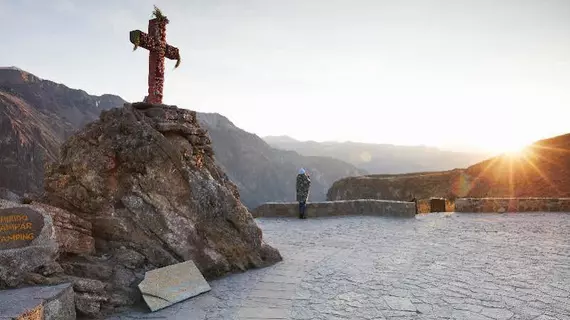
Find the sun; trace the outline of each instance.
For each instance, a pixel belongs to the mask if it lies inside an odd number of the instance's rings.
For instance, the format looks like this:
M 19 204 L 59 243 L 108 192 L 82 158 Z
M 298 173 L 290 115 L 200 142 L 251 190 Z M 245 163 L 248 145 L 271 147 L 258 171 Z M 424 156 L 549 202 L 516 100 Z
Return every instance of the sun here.
M 519 142 L 509 141 L 504 143 L 498 143 L 490 149 L 494 152 L 498 154 L 504 154 L 515 158 L 524 156 L 528 149 L 529 143 Z
M 502 153 L 503 153 L 511 157 L 518 158 L 525 156 L 526 154 L 527 149 L 528 145 L 526 144 L 513 144 L 503 148 Z

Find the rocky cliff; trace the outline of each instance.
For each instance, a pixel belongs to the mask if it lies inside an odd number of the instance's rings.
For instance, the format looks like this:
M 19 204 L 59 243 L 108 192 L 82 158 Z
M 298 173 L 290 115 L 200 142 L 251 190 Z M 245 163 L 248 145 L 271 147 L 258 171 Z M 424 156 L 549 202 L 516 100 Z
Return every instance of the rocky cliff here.
M 119 97 L 110 95 L 94 96 L 47 80 L 43 80 L 31 74 L 16 68 L 0 68 L 0 138 L 0 188 L 5 188 L 21 195 L 27 192 L 41 193 L 43 189 L 44 161 L 53 161 L 57 156 L 60 146 L 67 137 L 98 117 L 101 111 L 122 105 L 126 102 Z M 366 172 L 342 161 L 326 157 L 304 157 L 294 152 L 273 149 L 260 138 L 235 126 L 226 118 L 217 114 L 198 114 L 202 127 L 208 131 L 212 139 L 217 162 L 239 188 L 244 204 L 251 208 L 268 201 L 287 201 L 294 200 L 295 187 L 294 182 L 297 171 L 300 167 L 306 167 L 312 175 L 313 182 L 311 197 L 312 201 L 324 200 L 327 190 L 333 182 L 343 177 L 366 174 Z
M 549 138 L 532 144 L 519 154 L 505 154 L 486 160 L 464 169 L 438 172 L 430 172 L 395 175 L 374 175 L 346 178 L 335 182 L 328 192 L 327 198 L 331 200 L 346 200 L 366 198 L 374 199 L 409 200 L 413 197 L 420 199 L 435 197 L 444 197 L 453 199 L 459 197 L 566 197 L 570 197 L 570 134 Z
M 101 111 L 122 105 L 124 101 L 119 97 L 111 95 L 95 96 L 89 95 L 83 91 L 71 89 L 48 80 L 44 80 L 24 71 L 14 68 L 0 68 L 0 188 L 5 188 L 20 194 L 28 192 L 38 193 L 42 191 L 44 167 L 44 161 L 53 161 L 57 157 L 61 143 L 74 132 L 87 123 L 96 119 Z
M 0 286 L 14 287 L 26 283 L 44 284 L 72 281 L 78 294 L 75 302 L 80 313 L 91 316 L 136 302 L 141 297 L 136 287 L 143 278 L 146 271 L 192 259 L 208 280 L 230 273 L 273 264 L 282 259 L 278 251 L 264 242 L 261 231 L 246 208 L 240 202 L 238 189 L 215 163 L 210 138 L 198 123 L 195 112 L 171 106 L 161 106 L 138 103 L 102 112 L 100 118 L 69 138 L 63 145 L 56 161 L 47 167 L 45 177 L 45 193 L 41 201 L 30 204 L 30 208 L 49 213 L 48 223 L 58 227 L 49 232 L 49 239 L 59 247 L 49 251 L 49 256 L 38 255 L 37 263 L 22 274 L 6 272 L 0 265 Z M 49 271 L 44 273 L 45 265 L 49 265 Z

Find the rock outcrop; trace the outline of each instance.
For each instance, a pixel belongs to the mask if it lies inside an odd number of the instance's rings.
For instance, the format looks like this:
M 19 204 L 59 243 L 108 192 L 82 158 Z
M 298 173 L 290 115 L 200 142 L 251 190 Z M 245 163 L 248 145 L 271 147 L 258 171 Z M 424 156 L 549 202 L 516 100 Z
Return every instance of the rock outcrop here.
M 14 242 L 23 242 L 6 238 L 10 231 L 7 227 L 15 224 L 16 221 L 10 221 L 8 216 L 4 215 L 0 221 L 0 234 L 2 238 L 0 245 L 0 289 L 17 287 L 34 282 L 34 278 L 39 277 L 56 275 L 61 268 L 56 261 L 59 251 L 56 239 L 57 236 L 55 230 L 52 216 L 42 208 L 33 208 L 29 206 L 3 200 L 0 199 L 0 210 L 11 210 L 14 208 L 22 208 L 25 214 L 29 213 L 33 220 L 34 227 L 39 227 L 26 231 L 31 231 L 33 240 L 23 245 L 11 246 Z M 28 211 L 33 209 L 33 213 Z
M 143 278 L 146 271 L 192 259 L 207 279 L 251 268 L 268 266 L 282 259 L 278 251 L 263 242 L 261 231 L 246 208 L 240 201 L 238 190 L 214 162 L 213 153 L 208 135 L 197 123 L 195 112 L 171 106 L 136 103 L 102 112 L 100 118 L 70 138 L 62 147 L 58 161 L 48 166 L 46 170 L 44 202 L 65 209 L 90 223 L 95 244 L 95 252 L 90 254 L 69 254 L 59 260 L 66 275 L 79 278 L 75 284 L 77 309 L 85 314 L 97 314 L 100 308 L 106 309 L 133 303 L 141 296 L 136 287 Z
M 95 252 L 95 241 L 92 235 L 92 226 L 90 222 L 66 210 L 45 204 L 32 201 L 29 205 L 0 199 L 0 210 L 19 212 L 24 210 L 32 216 L 42 217 L 31 221 L 32 225 L 40 224 L 35 239 L 28 244 L 13 248 L 6 249 L 1 246 L 6 246 L 10 242 L 3 242 L 0 246 L 0 289 L 16 288 L 39 285 L 49 285 L 71 283 L 78 294 L 74 296 L 79 310 L 85 315 L 97 315 L 100 310 L 100 304 L 94 304 L 91 300 L 94 292 L 102 293 L 106 284 L 97 280 L 74 276 L 82 265 L 75 262 L 86 259 L 97 261 L 97 257 L 92 256 Z M 0 221 L 0 236 L 6 236 L 10 229 L 1 229 L 7 226 L 6 221 Z M 39 303 L 36 298 L 31 297 L 21 303 Z M 129 300 L 125 297 L 117 296 L 124 305 L 135 299 Z M 102 269 L 95 265 L 92 269 L 95 273 Z M 56 319 L 67 319 L 62 316 Z M 109 300 L 110 297 L 101 297 Z M 55 304 L 60 305 L 56 299 Z
M 428 199 L 431 197 L 452 197 L 455 191 L 459 196 L 463 196 L 468 190 L 468 186 L 472 178 L 464 174 L 462 170 L 457 169 L 455 170 L 440 172 L 431 172 L 404 174 L 398 175 L 372 175 L 346 178 L 336 181 L 327 192 L 327 201 L 367 199 L 377 199 L 401 201 L 409 201 L 413 198 L 422 199 Z M 463 184 L 458 185 L 459 181 Z

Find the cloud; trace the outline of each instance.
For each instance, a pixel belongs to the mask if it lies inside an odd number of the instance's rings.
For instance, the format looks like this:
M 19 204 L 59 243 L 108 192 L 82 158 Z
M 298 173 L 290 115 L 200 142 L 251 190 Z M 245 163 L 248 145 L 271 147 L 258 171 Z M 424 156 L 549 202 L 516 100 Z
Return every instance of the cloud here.
M 78 7 L 76 6 L 76 2 L 72 0 L 55 0 L 50 2 L 53 7 L 56 12 L 64 14 L 70 14 L 77 13 L 78 11 Z

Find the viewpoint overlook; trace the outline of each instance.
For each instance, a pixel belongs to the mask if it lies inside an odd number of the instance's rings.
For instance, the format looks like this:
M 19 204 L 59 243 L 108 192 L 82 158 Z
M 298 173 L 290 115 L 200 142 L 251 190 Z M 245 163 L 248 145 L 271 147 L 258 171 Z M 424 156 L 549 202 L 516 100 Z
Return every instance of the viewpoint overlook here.
M 415 0 L 408 3 L 356 0 L 352 3 L 322 1 L 185 3 L 158 1 L 162 10 L 145 0 L 136 4 L 103 0 L 99 3 L 6 1 L 0 4 L 5 44 L 13 50 L 0 51 L 0 60 L 14 66 L 0 67 L 0 319 L 43 320 L 103 319 L 114 320 L 141 319 L 253 320 L 270 319 L 393 319 L 570 320 L 570 136 L 566 126 L 569 77 L 569 5 L 564 2 L 493 3 L 481 1 L 447 4 Z

